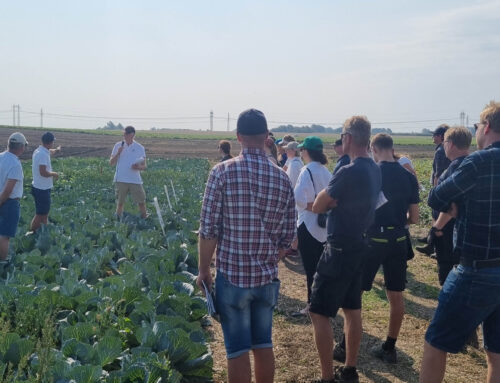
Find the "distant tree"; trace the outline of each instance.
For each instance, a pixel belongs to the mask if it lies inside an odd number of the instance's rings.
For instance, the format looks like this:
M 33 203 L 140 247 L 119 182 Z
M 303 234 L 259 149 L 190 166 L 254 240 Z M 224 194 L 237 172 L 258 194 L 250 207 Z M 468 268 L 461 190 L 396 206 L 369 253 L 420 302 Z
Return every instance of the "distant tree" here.
M 330 127 L 325 127 L 321 125 L 313 124 L 310 126 L 295 126 L 288 124 L 290 125 L 282 125 L 275 128 L 271 129 L 272 132 L 295 133 L 341 133 L 342 128 L 336 128 L 334 129 Z
M 429 129 L 425 128 L 423 128 L 421 133 L 425 135 L 432 135 L 433 133 L 433 131 Z
M 123 130 L 124 128 L 122 124 L 120 123 L 119 122 L 116 126 L 112 121 L 108 121 L 108 123 L 103 127 L 99 127 L 96 129 L 101 130 Z

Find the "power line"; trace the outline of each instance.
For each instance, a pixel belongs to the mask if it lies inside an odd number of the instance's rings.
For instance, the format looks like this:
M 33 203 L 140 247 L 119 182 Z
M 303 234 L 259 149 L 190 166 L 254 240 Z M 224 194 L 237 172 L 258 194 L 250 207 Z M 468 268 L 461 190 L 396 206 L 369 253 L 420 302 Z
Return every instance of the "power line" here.
M 170 117 L 127 117 L 105 116 L 81 115 L 70 114 L 48 113 L 44 113 L 45 116 L 60 117 L 78 118 L 89 119 L 108 119 L 113 120 L 111 119 L 118 120 L 174 120 L 195 119 L 206 119 L 206 116 L 192 116 Z M 35 114 L 39 115 L 39 112 L 29 111 L 23 111 L 23 113 Z

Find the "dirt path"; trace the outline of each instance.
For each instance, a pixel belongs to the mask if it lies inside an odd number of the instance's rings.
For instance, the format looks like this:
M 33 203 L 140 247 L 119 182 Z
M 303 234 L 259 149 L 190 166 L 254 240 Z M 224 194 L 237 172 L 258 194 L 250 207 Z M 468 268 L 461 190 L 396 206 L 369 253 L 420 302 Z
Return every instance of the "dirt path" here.
M 378 274 L 372 292 L 363 295 L 363 336 L 359 360 L 360 382 L 386 383 L 393 382 L 418 382 L 418 377 L 424 340 L 424 335 L 437 303 L 436 298 L 439 290 L 435 260 L 417 254 L 409 264 L 408 275 L 408 286 L 405 295 L 406 315 L 397 344 L 399 361 L 396 366 L 388 365 L 368 355 L 369 348 L 377 342 L 385 340 L 389 307 L 384 293 L 382 276 Z M 297 257 L 280 263 L 281 290 L 277 309 L 274 317 L 273 338 L 276 361 L 275 382 L 307 382 L 320 377 L 320 366 L 314 342 L 311 321 L 306 317 L 294 318 L 291 314 L 303 308 L 306 301 L 306 284 L 302 264 Z M 486 365 L 484 351 L 469 348 L 467 353 L 449 356 L 445 382 L 480 382 L 486 380 Z M 216 324 L 211 329 L 213 337 L 211 344 L 214 355 L 214 378 L 217 383 L 227 381 L 227 374 L 224 345 L 220 325 Z M 344 319 L 339 316 L 332 321 L 336 339 L 340 338 Z

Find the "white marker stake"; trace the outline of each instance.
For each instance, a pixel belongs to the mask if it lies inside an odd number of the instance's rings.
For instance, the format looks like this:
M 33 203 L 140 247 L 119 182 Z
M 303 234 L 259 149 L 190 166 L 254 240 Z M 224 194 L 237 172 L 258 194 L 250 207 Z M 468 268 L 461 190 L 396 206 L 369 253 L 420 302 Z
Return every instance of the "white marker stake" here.
M 178 203 L 178 201 L 175 190 L 172 180 L 170 180 L 171 185 L 173 192 L 174 197 L 176 202 L 177 205 Z
M 166 185 L 164 185 L 164 189 L 167 197 L 168 204 L 170 209 L 172 210 L 172 206 L 170 200 L 168 190 Z
M 163 234 L 164 236 L 165 234 L 165 228 L 164 222 L 162 217 L 160 208 L 157 197 L 154 197 L 154 203 L 159 220 L 160 224 Z

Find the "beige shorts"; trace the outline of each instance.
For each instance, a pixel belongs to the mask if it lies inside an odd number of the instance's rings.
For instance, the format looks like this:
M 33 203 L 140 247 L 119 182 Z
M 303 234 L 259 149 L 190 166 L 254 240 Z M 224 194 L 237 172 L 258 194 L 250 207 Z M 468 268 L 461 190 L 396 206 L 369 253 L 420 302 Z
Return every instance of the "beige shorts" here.
M 139 204 L 144 203 L 146 198 L 144 189 L 142 184 L 127 183 L 121 182 L 115 182 L 115 192 L 118 205 L 119 204 L 124 204 L 126 200 L 127 194 L 130 192 L 131 197 L 134 202 Z

